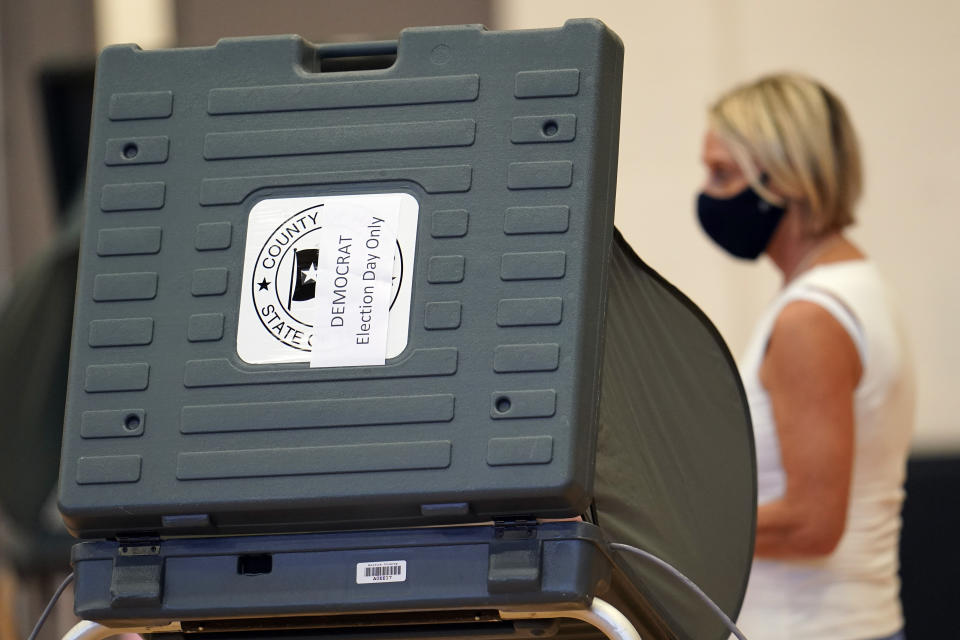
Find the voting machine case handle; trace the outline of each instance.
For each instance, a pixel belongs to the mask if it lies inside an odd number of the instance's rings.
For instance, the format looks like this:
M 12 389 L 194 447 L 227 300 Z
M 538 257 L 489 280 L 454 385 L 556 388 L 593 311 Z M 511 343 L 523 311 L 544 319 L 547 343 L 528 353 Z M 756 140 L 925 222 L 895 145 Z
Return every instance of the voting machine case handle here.
M 347 72 L 375 71 L 392 67 L 397 60 L 399 45 L 397 40 L 383 41 L 340 43 L 318 45 L 304 43 L 299 66 L 305 74 L 325 74 Z

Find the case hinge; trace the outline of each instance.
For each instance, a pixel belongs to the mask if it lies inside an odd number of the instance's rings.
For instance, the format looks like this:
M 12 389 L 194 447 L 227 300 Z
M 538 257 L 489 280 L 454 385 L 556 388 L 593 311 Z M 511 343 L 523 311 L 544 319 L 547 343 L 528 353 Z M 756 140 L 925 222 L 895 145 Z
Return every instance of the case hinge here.
M 525 516 L 518 516 L 507 518 L 494 518 L 494 525 L 495 537 L 499 539 L 512 539 L 536 537 L 536 528 L 538 525 L 536 518 Z

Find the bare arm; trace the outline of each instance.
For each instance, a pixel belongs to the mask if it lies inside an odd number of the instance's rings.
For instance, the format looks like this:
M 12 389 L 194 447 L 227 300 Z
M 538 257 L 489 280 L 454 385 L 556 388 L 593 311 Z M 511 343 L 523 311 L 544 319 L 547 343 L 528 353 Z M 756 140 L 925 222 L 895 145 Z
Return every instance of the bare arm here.
M 854 452 L 854 392 L 862 372 L 859 355 L 849 334 L 825 309 L 811 302 L 797 301 L 786 306 L 777 319 L 760 373 L 761 381 L 770 395 L 786 480 L 785 496 L 759 507 L 755 554 L 760 557 L 810 557 L 827 555 L 835 549 L 845 528 Z

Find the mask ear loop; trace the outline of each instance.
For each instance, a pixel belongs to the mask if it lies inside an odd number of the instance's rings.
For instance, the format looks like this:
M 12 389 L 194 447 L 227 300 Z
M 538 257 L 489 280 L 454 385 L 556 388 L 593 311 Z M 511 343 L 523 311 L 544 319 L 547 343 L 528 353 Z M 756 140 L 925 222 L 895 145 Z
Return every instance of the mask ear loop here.
M 751 188 L 765 201 L 772 206 L 787 208 L 788 200 L 772 192 L 769 187 L 770 177 L 768 173 L 757 166 L 753 160 L 748 150 L 748 146 L 722 113 L 715 113 L 721 126 L 717 133 L 726 141 L 737 164 L 746 177 Z
M 786 210 L 789 206 L 790 201 L 786 198 L 778 197 L 778 202 L 771 202 L 768 198 L 764 197 L 761 192 L 757 190 L 757 193 L 763 202 L 770 207 L 774 207 Z M 772 193 L 769 188 L 770 178 L 769 174 L 765 171 L 760 171 L 757 177 L 757 181 L 763 186 L 765 191 L 769 193 Z
M 782 209 L 785 211 L 790 205 L 790 201 L 785 198 L 778 198 L 778 202 L 770 202 L 758 189 L 754 188 L 754 190 L 760 198 L 761 202 L 760 206 L 762 211 L 768 211 L 772 208 Z M 757 176 L 757 180 L 764 188 L 768 193 L 772 193 L 768 186 L 770 183 L 770 175 L 765 171 L 761 171 Z
M 762 187 L 758 190 L 751 180 L 751 184 L 760 197 L 771 206 L 777 207 L 786 210 L 790 204 L 790 200 L 773 192 L 770 188 L 771 179 L 770 175 L 766 171 L 760 170 L 756 176 L 756 183 Z

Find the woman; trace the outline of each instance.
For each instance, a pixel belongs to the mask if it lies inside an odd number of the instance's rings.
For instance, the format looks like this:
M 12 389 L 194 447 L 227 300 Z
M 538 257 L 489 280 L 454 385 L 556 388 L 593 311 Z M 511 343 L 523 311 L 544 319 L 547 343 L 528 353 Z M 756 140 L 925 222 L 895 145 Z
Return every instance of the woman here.
M 709 176 L 697 203 L 699 220 L 709 236 L 736 257 L 755 259 L 765 252 L 783 274 L 783 287 L 761 319 L 740 367 L 755 428 L 758 474 L 758 503 L 755 560 L 739 623 L 747 636 L 761 640 L 816 638 L 820 640 L 863 640 L 903 638 L 897 555 L 905 466 L 913 420 L 912 374 L 889 294 L 875 266 L 842 232 L 854 222 L 854 207 L 862 188 L 858 143 L 844 107 L 834 94 L 815 81 L 795 74 L 768 76 L 728 92 L 711 108 L 703 155 Z

